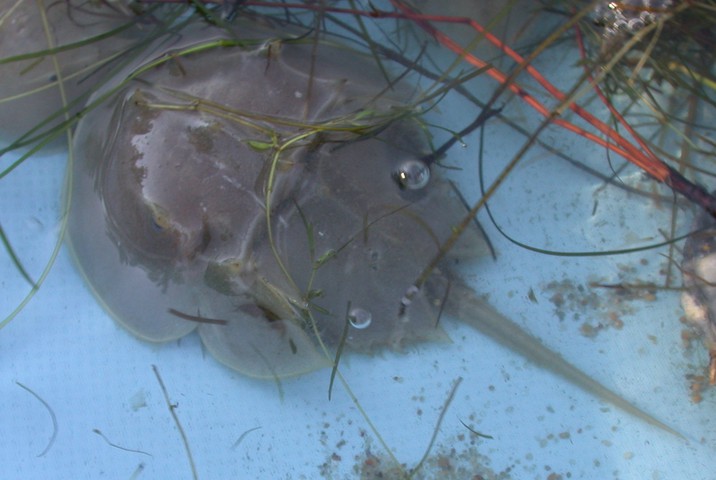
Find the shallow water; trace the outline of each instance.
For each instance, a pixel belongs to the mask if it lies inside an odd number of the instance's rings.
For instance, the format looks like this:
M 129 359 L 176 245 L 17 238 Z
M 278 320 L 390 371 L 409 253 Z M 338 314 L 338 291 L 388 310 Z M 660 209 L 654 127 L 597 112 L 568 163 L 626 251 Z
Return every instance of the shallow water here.
M 552 474 L 575 478 L 708 478 L 715 441 L 708 426 L 714 399 L 709 391 L 700 405 L 691 404 L 684 376 L 703 360 L 696 349 L 685 355 L 679 334 L 681 312 L 676 293 L 658 292 L 654 300 L 624 298 L 607 289 L 589 289 L 590 280 L 606 283 L 657 278 L 666 261 L 655 252 L 593 259 L 543 256 L 522 250 L 501 237 L 482 215 L 481 219 L 499 254 L 496 262 L 485 260 L 465 274 L 496 308 L 530 330 L 565 357 L 688 436 L 688 443 L 632 419 L 586 395 L 481 337 L 470 329 L 445 318 L 453 345 L 417 345 L 405 354 L 387 352 L 372 358 L 355 355 L 342 359 L 342 370 L 365 410 L 401 462 L 417 464 L 455 379 L 463 379 L 438 434 L 435 455 L 424 471 L 428 478 L 452 465 L 454 478 L 466 478 L 457 471 L 516 478 L 547 478 Z M 18 472 L 91 478 L 105 472 L 128 479 L 142 463 L 141 477 L 155 478 L 171 470 L 180 478 L 191 478 L 186 457 L 151 366 L 157 365 L 189 439 L 200 478 L 216 478 L 243 472 L 252 477 L 303 478 L 352 478 L 377 463 L 387 470 L 390 462 L 340 385 L 334 386 L 332 401 L 327 401 L 329 370 L 277 384 L 247 379 L 224 368 L 203 354 L 196 335 L 160 347 L 138 342 L 110 320 L 87 291 L 64 250 L 47 283 L 22 315 L 1 331 L 3 395 L 9 406 L 0 413 L 0 422 L 14 433 L 1 450 L 5 465 L 17 465 Z M 669 210 L 614 190 L 599 191 L 599 182 L 536 148 L 490 204 L 500 224 L 518 239 L 556 250 L 584 250 L 623 247 L 656 240 L 659 227 L 669 220 Z M 27 199 L 3 215 L 3 226 L 14 239 L 30 230 L 19 251 L 31 272 L 37 272 L 47 254 L 56 228 L 61 157 L 38 159 L 13 175 L 14 182 L 1 182 L 3 199 Z M 487 176 L 492 179 L 523 140 L 496 122 L 487 128 L 485 145 Z M 603 152 L 554 129 L 546 134 L 550 141 L 603 167 Z M 58 417 L 58 436 L 51 450 L 37 460 L 51 434 L 51 422 L 42 405 L 13 381 L 24 383 L 47 401 Z M 441 103 L 442 122 L 459 126 L 474 114 L 454 97 Z M 473 166 L 480 140 L 471 134 L 465 148 L 453 148 L 451 163 Z M 475 170 L 468 167 L 455 176 L 470 202 L 477 198 Z M 9 305 L 24 289 L 20 277 L 3 291 Z M 98 429 L 117 445 L 150 453 L 153 457 L 112 448 L 92 429 Z M 542 61 L 551 68 L 570 63 L 556 51 Z M 594 339 L 579 333 L 584 324 L 603 328 Z M 640 174 L 624 174 L 622 180 L 643 186 Z M 493 438 L 474 437 L 459 421 Z M 512 103 L 513 115 L 529 113 Z

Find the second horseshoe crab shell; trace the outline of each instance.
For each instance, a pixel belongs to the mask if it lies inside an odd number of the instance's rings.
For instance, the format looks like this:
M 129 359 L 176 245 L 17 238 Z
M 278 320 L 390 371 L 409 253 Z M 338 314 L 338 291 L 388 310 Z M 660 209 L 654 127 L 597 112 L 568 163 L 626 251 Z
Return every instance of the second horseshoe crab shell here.
M 148 24 L 149 16 L 136 16 L 121 2 L 88 2 L 77 0 L 58 2 L 37 2 L 33 0 L 0 0 L 0 121 L 0 140 L 15 140 L 32 129 L 38 130 L 29 136 L 36 136 L 39 132 L 48 131 L 65 119 L 64 102 L 68 105 L 68 116 L 77 113 L 96 84 L 122 63 L 122 52 L 129 51 L 151 32 Z M 152 19 L 153 26 L 159 22 Z

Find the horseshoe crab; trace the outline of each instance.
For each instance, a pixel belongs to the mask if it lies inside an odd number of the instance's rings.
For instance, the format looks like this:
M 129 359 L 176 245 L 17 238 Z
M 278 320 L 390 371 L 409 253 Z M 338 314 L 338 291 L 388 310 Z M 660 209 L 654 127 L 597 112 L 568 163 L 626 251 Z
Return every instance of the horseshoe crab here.
M 266 40 L 277 35 L 243 29 L 241 36 L 205 34 L 148 61 L 125 81 L 111 100 L 90 111 L 77 127 L 69 238 L 76 260 L 98 299 L 120 324 L 140 338 L 160 343 L 179 338 L 196 329 L 207 349 L 221 362 L 249 376 L 272 378 L 298 375 L 333 364 L 328 352 L 344 347 L 364 352 L 386 347 L 396 349 L 409 342 L 447 339 L 437 322 L 442 307 L 530 360 L 558 373 L 580 387 L 657 426 L 676 433 L 584 374 L 489 307 L 451 272 L 453 263 L 475 260 L 488 250 L 479 229 L 471 224 L 454 247 L 442 253 L 441 248 L 467 211 L 447 181 L 430 170 L 425 129 L 409 103 L 412 86 L 390 83 L 368 58 L 327 41 L 316 44 L 297 38 Z M 440 253 L 444 254 L 438 267 L 429 272 L 427 265 Z

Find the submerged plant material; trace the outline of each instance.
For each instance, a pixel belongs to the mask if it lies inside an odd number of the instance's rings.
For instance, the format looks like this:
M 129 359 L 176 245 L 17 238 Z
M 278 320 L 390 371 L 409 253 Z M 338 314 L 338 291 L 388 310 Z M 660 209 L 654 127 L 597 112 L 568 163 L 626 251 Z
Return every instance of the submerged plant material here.
M 152 368 L 163 395 L 167 407 L 174 421 L 183 443 L 192 474 L 192 478 L 196 480 L 199 478 L 194 460 L 187 436 L 176 412 L 178 405 L 171 402 L 168 391 L 156 365 L 152 365 Z
M 713 143 L 708 138 L 716 109 L 714 76 L 716 32 L 716 5 L 714 1 L 650 0 L 649 1 L 599 2 L 577 29 L 577 42 L 581 50 L 585 67 L 598 95 L 613 115 L 615 122 L 626 130 L 650 160 L 641 166 L 652 176 L 716 217 L 716 202 L 713 195 L 692 174 L 704 160 L 713 162 Z M 658 122 L 662 145 L 655 145 L 646 139 L 655 135 L 646 128 L 654 128 L 652 123 L 643 124 L 644 115 L 651 115 Z M 686 152 L 676 158 L 671 152 L 674 148 L 664 138 L 681 146 Z
M 42 457 L 46 455 L 50 450 L 54 444 L 57 437 L 58 431 L 58 424 L 56 414 L 47 402 L 34 391 L 20 382 L 16 381 L 15 383 L 20 387 L 29 393 L 34 397 L 44 406 L 48 413 L 51 419 L 52 425 L 52 433 L 50 438 L 46 446 L 43 451 L 38 454 L 37 453 L 37 457 Z

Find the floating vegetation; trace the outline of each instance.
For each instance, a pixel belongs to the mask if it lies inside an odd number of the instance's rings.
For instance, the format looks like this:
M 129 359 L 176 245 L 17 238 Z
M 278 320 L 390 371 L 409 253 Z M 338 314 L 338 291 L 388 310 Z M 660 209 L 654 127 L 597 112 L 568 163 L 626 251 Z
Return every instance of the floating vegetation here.
M 440 446 L 441 427 L 476 442 L 488 440 L 494 452 L 505 446 L 499 423 L 515 406 L 527 413 L 535 402 L 518 400 L 488 414 L 489 401 L 477 393 L 486 381 L 500 391 L 521 368 L 495 365 L 506 381 L 486 380 L 487 346 L 457 332 L 469 325 L 540 369 L 548 370 L 596 397 L 681 439 L 705 435 L 697 424 L 684 424 L 680 399 L 671 408 L 659 386 L 689 384 L 693 398 L 712 400 L 716 373 L 709 218 L 714 216 L 714 55 L 716 4 L 712 0 L 437 2 L 425 0 L 282 2 L 111 2 L 0 0 L 0 187 L 12 192 L 12 179 L 41 168 L 42 155 L 67 150 L 68 168 L 64 199 L 54 207 L 56 244 L 48 256 L 28 253 L 29 235 L 12 216 L 0 216 L 0 238 L 10 278 L 26 292 L 8 294 L 3 329 L 45 284 L 65 236 L 88 286 L 117 323 L 139 338 L 173 348 L 171 341 L 197 336 L 210 355 L 241 374 L 275 381 L 281 411 L 300 383 L 289 378 L 314 372 L 327 408 L 353 409 L 383 452 L 367 451 L 352 473 L 368 478 L 387 473 L 396 478 L 429 478 L 433 471 L 460 478 L 453 462 L 463 457 Z M 400 403 L 394 389 L 365 382 L 388 372 L 357 373 L 360 365 L 409 362 L 414 355 L 424 364 L 418 388 L 431 376 L 462 379 L 463 399 L 452 388 L 425 451 L 406 453 L 373 397 Z M 679 264 L 683 275 L 685 317 L 707 349 L 676 355 L 667 346 L 678 342 L 678 310 L 671 308 L 647 326 L 632 321 L 643 300 L 664 302 L 682 287 L 675 274 Z M 240 420 L 242 462 L 273 437 L 264 415 Z M 442 349 L 452 338 L 456 344 L 444 347 L 452 357 L 475 355 L 465 366 L 444 367 L 424 352 Z M 184 432 L 156 367 L 155 374 L 184 442 L 194 478 L 199 476 Z M 507 478 L 512 467 L 491 469 L 470 449 L 481 464 L 473 474 Z M 692 232 L 691 215 L 703 211 L 697 233 L 685 242 L 683 264 L 678 244 Z M 489 289 L 518 277 L 526 279 L 506 296 Z M 651 374 L 655 351 L 666 352 L 671 363 Z M 583 279 L 559 274 L 573 264 L 589 272 Z M 627 350 L 642 354 L 633 367 L 619 363 Z M 605 321 L 594 321 L 596 306 L 608 304 Z M 241 401 L 227 409 L 230 414 L 246 413 Z M 328 463 L 340 465 L 339 441 Z M 423 412 L 401 416 L 406 426 Z M 217 396 L 231 394 L 214 384 Z M 452 423 L 447 408 L 458 410 Z
M 187 436 L 176 413 L 177 405 L 171 402 L 167 389 L 156 365 L 151 365 L 160 387 L 167 407 L 173 419 L 182 440 L 193 478 L 198 480 L 198 474 Z
M 235 450 L 241 443 L 246 437 L 246 436 L 255 431 L 261 429 L 261 427 L 254 427 L 243 432 L 236 441 L 231 447 L 232 450 Z
M 98 429 L 93 429 L 92 431 L 99 436 L 110 446 L 117 449 L 125 451 L 131 453 L 135 453 L 151 457 L 153 456 L 147 452 L 139 450 L 123 447 L 117 444 L 112 442 Z
M 47 445 L 42 452 L 41 451 L 36 457 L 42 457 L 46 455 L 52 447 L 56 439 L 58 431 L 58 424 L 56 414 L 47 402 L 35 392 L 33 390 L 21 383 L 16 381 L 15 383 L 20 387 L 29 393 L 37 399 L 45 408 L 50 416 L 52 423 L 52 433 Z

